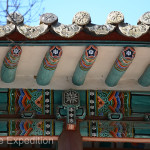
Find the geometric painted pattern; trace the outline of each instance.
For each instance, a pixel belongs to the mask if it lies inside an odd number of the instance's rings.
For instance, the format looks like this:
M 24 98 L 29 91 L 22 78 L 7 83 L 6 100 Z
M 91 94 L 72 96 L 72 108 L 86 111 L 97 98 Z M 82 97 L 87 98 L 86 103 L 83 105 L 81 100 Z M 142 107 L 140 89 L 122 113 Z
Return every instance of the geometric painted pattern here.
M 92 97 L 95 97 L 95 102 L 94 107 L 93 106 L 91 107 L 91 104 L 93 104 L 93 101 L 91 101 L 91 91 L 87 91 L 87 110 L 88 114 L 86 115 L 93 116 L 90 114 L 95 113 L 95 117 L 96 116 L 108 116 L 108 113 L 122 113 L 124 117 L 125 116 L 130 116 L 131 114 L 131 109 L 130 96 L 130 92 L 114 91 L 105 91 L 99 90 L 97 91 L 92 92 Z M 94 109 L 90 109 L 93 108 L 95 107 L 95 111 L 93 113 Z
M 20 114 L 21 112 L 25 112 L 32 111 L 36 113 L 37 114 L 52 114 L 50 113 L 54 111 L 50 110 L 53 108 L 53 101 L 51 102 L 52 98 L 53 100 L 51 93 L 53 91 L 48 90 L 36 89 L 13 89 L 9 90 L 9 114 Z
M 48 50 L 43 60 L 43 65 L 46 70 L 55 70 L 59 61 L 60 57 L 61 59 L 62 53 L 62 49 L 58 46 L 52 46 L 49 51 Z
M 122 113 L 124 118 L 135 114 L 131 114 L 131 107 L 132 109 L 132 113 L 134 109 L 132 108 L 137 107 L 136 113 L 143 115 L 143 107 L 148 108 L 144 113 L 149 110 L 149 106 L 148 100 L 150 96 L 150 93 L 148 94 L 140 92 L 128 92 L 119 91 L 91 90 L 86 91 L 82 91 L 80 94 L 79 94 L 81 102 L 81 106 L 86 105 L 87 109 L 87 115 L 92 117 L 93 116 L 103 116 L 108 117 L 108 113 Z M 63 91 L 55 91 L 47 89 L 0 89 L 0 99 L 1 103 L 0 112 L 2 114 L 19 114 L 24 111 L 26 112 L 33 111 L 37 114 L 45 114 L 54 115 L 56 111 L 55 105 L 61 105 L 62 103 Z M 101 120 L 100 121 L 94 120 L 89 121 L 84 121 L 87 123 L 82 127 L 85 128 L 84 133 L 88 133 L 88 136 L 97 137 L 126 137 L 145 136 L 150 135 L 149 124 L 146 125 L 134 122 L 133 123 L 125 121 L 111 121 L 105 120 L 107 121 Z M 59 130 L 61 131 L 63 124 L 56 123 L 56 121 L 51 120 L 47 119 L 41 120 L 43 119 L 23 119 L 19 119 L 1 120 L 0 123 L 1 127 L 0 131 L 0 135 L 24 135 L 22 136 L 31 135 L 45 135 L 49 136 L 54 135 L 60 135 L 60 132 L 56 132 Z M 70 121 L 75 118 L 72 112 L 76 111 L 70 107 L 69 113 L 70 117 Z M 87 104 L 88 105 L 84 104 L 86 99 Z M 81 127 L 81 136 L 83 131 Z M 84 95 L 84 97 L 82 97 L 81 93 Z M 61 110 L 62 113 L 66 113 L 65 112 Z M 87 96 L 85 99 L 85 94 Z
M 101 137 L 106 137 L 121 138 L 131 137 L 135 136 L 133 134 L 133 126 L 131 122 L 124 122 L 112 121 L 114 122 L 106 121 L 99 121 L 98 124 L 98 136 Z
M 13 46 L 12 49 L 11 49 L 8 51 L 6 56 L 5 57 L 3 62 L 5 66 L 6 67 L 10 69 L 12 69 L 16 68 L 19 62 L 19 61 L 22 51 L 20 46 Z
M 124 49 L 120 54 L 116 60 L 114 64 L 115 69 L 116 69 L 121 72 L 124 71 L 126 71 L 129 66 L 132 62 L 135 56 L 136 52 L 134 48 L 130 47 L 125 47 Z
M 79 65 L 82 70 L 87 71 L 91 68 L 95 61 L 98 54 L 98 50 L 97 47 L 93 46 L 95 45 L 91 45 L 87 47 L 82 56 L 80 60 Z
M 50 93 L 52 91 L 48 90 L 45 90 L 45 114 L 50 114 L 50 108 L 51 104 Z
M 41 120 L 25 119 L 19 119 L 17 120 L 13 120 L 9 121 L 9 135 L 12 136 L 50 136 L 54 135 L 54 125 L 53 121 Z
M 134 133 L 133 132 L 134 128 L 134 124 L 132 122 L 128 122 L 112 121 L 95 121 L 93 120 L 91 121 L 87 121 L 88 129 L 88 136 L 93 137 L 93 136 L 96 137 L 106 137 L 119 138 L 134 137 Z M 81 131 L 80 130 L 82 136 L 82 129 Z M 94 121 L 94 124 L 93 126 L 93 122 Z M 93 131 L 94 128 L 94 133 Z

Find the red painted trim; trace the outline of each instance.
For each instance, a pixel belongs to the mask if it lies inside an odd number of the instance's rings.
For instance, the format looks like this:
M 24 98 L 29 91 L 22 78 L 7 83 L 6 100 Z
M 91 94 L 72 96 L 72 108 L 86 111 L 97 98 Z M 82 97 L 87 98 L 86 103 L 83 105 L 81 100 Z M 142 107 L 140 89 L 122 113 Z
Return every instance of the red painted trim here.
M 7 41 L 11 40 L 16 41 L 33 41 L 50 40 L 77 40 L 75 41 L 84 40 L 93 40 L 97 41 L 95 40 L 117 41 L 139 41 L 150 42 L 150 34 L 148 33 L 145 34 L 138 38 L 127 37 L 127 36 L 122 35 L 115 31 L 112 32 L 107 35 L 103 36 L 94 36 L 83 31 L 82 31 L 74 36 L 75 37 L 69 38 L 64 38 L 58 35 L 54 34 L 50 32 L 47 33 L 35 39 L 28 39 L 23 35 L 16 31 L 12 33 L 11 34 L 4 37 L 0 38 L 0 42 L 2 40 Z
M 82 137 L 82 141 L 97 142 L 121 142 L 126 143 L 124 142 L 141 143 L 150 143 L 150 139 L 146 138 L 108 138 L 92 137 Z M 59 137 L 60 136 L 0 136 L 0 139 L 3 139 L 3 141 L 7 141 L 20 140 L 26 141 L 33 140 L 33 141 L 40 140 L 50 140 L 57 141 Z
M 83 142 L 84 141 L 95 142 L 123 142 L 123 143 L 127 142 L 132 143 L 130 142 L 135 143 L 150 143 L 150 139 L 146 138 L 110 138 L 96 137 L 82 137 Z
M 57 141 L 58 140 L 58 136 L 0 136 L 0 139 L 4 141 L 15 141 L 13 140 L 18 141 L 16 140 L 20 141 L 18 140 L 22 141 L 20 140 L 25 141 L 30 141 L 28 140 L 37 141 L 47 140 L 52 141 Z

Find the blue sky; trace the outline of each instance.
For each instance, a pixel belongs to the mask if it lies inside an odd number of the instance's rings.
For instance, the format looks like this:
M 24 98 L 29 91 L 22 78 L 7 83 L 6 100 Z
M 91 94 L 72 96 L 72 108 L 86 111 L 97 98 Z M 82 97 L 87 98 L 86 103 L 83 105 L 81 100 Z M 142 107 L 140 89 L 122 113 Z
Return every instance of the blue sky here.
M 46 6 L 44 12 L 51 12 L 57 15 L 59 19 L 59 23 L 60 22 L 64 24 L 70 24 L 72 23 L 72 19 L 75 14 L 80 11 L 86 11 L 91 14 L 92 23 L 99 24 L 99 25 L 104 24 L 105 24 L 108 14 L 112 11 L 120 11 L 124 14 L 125 20 L 125 22 L 127 22 L 131 24 L 136 25 L 138 20 L 145 12 L 150 11 L 150 0 L 72 0 L 74 1 L 68 0 L 45 0 L 43 3 L 44 6 Z
M 72 23 L 72 19 L 75 14 L 80 11 L 86 11 L 90 14 L 92 22 L 92 23 L 101 25 L 105 24 L 108 14 L 112 11 L 120 11 L 124 14 L 125 20 L 125 22 L 129 23 L 133 25 L 136 25 L 138 20 L 145 12 L 150 11 L 150 0 L 43 0 L 42 6 L 40 3 L 38 7 L 33 7 L 32 12 L 36 13 L 40 11 L 39 7 L 40 9 L 44 8 L 43 14 L 44 13 L 53 13 L 57 15 L 60 23 L 66 24 L 70 24 Z M 39 23 L 39 17 L 34 15 L 33 18 L 36 17 L 37 22 L 31 21 L 26 24 L 31 25 L 38 25 Z M 17 0 L 20 1 L 22 6 L 27 6 L 24 8 L 27 8 L 28 1 L 32 1 L 30 0 Z M 0 0 L 0 5 L 0 9 L 5 8 L 6 0 Z M 22 15 L 24 10 L 25 13 L 25 10 L 20 7 L 19 11 Z M 4 21 L 7 18 L 3 18 Z M 13 1 L 15 0 L 11 0 L 9 1 Z M 1 4 L 2 2 L 3 4 L 2 6 Z

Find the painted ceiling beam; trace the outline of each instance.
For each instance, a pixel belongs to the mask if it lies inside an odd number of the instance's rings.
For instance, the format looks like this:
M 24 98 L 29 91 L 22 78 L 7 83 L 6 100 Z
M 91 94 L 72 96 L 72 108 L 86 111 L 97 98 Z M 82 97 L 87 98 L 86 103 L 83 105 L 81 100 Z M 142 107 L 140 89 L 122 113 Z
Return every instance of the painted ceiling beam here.
M 145 87 L 149 86 L 150 84 L 150 64 L 149 64 L 144 72 L 141 76 L 138 81 L 139 84 Z
M 11 48 L 7 53 L 4 59 L 1 70 L 1 79 L 3 82 L 10 83 L 14 81 L 15 80 L 16 72 L 19 61 L 22 51 L 20 46 L 15 46 Z
M 98 52 L 97 46 L 96 48 L 94 45 L 91 45 L 87 47 L 84 52 L 79 62 L 76 67 L 75 72 L 74 72 L 72 80 L 73 84 L 74 84 L 78 86 L 83 85 L 87 74 L 90 69 L 93 65 L 96 59 Z
M 62 49 L 58 46 L 53 46 L 49 49 L 51 50 L 48 50 L 43 60 L 40 68 L 38 72 L 36 80 L 39 85 L 48 85 L 50 82 L 57 67 L 59 61 L 62 55 Z
M 126 71 L 132 62 L 135 56 L 136 52 L 134 48 L 130 47 L 125 47 L 116 60 L 114 64 L 105 81 L 105 82 L 108 86 L 112 87 L 117 85 L 120 79 Z

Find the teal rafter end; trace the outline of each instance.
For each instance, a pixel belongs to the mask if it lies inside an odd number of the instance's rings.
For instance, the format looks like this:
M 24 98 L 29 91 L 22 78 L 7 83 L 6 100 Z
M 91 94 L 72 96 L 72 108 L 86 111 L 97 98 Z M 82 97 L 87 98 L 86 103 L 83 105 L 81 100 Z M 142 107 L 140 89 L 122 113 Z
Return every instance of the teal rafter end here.
M 142 86 L 146 87 L 150 85 L 150 65 L 148 65 L 148 66 L 140 78 L 139 77 L 138 83 Z

